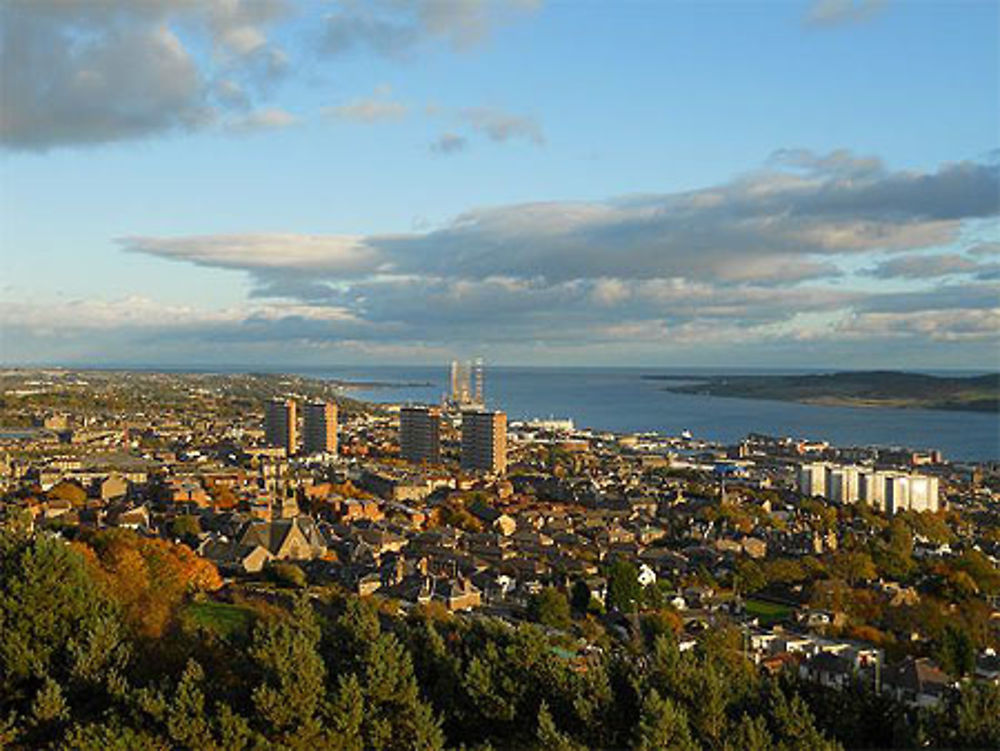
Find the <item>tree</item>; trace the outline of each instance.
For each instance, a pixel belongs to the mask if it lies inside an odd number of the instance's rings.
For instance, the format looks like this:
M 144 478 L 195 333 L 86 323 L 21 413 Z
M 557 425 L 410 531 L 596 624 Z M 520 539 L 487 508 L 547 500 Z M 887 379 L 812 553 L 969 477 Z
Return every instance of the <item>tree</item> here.
M 334 748 L 338 751 L 364 751 L 364 742 L 362 728 L 365 712 L 365 704 L 363 692 L 356 676 L 352 674 L 348 676 L 341 676 L 338 682 L 337 692 L 327 715 L 330 728 L 336 744 Z
M 835 574 L 846 581 L 853 588 L 859 581 L 877 578 L 877 571 L 871 556 L 864 552 L 844 550 L 837 553 L 834 557 L 832 568 Z
M 625 560 L 616 560 L 609 569 L 607 600 L 609 607 L 616 608 L 622 613 L 635 613 L 640 605 L 641 587 L 638 581 L 638 570 L 634 564 Z
M 774 737 L 779 751 L 798 751 L 803 748 L 818 751 L 838 751 L 840 745 L 825 738 L 815 725 L 814 718 L 802 697 L 795 693 L 790 701 L 779 686 L 773 686 L 771 692 L 770 713 L 774 730 Z
M 269 622 L 259 620 L 254 628 L 253 641 L 249 653 L 259 676 L 259 681 L 252 694 L 256 712 L 262 722 L 261 731 L 288 739 L 302 733 L 308 734 L 314 731 L 317 714 L 324 691 L 326 672 L 324 663 L 317 649 L 320 636 L 319 626 L 308 599 L 301 597 L 295 601 L 292 617 L 282 617 Z
M 302 568 L 293 563 L 288 563 L 278 562 L 268 567 L 271 576 L 275 582 L 287 586 L 301 589 L 306 587 L 307 583 L 307 577 Z
M 592 596 L 590 588 L 584 580 L 577 580 L 573 585 L 571 591 L 570 602 L 573 610 L 579 613 L 585 613 L 589 608 Z
M 133 729 L 123 724 L 116 718 L 102 722 L 74 726 L 61 741 L 59 748 L 69 751 L 133 751 L 138 748 L 147 751 L 168 751 L 171 747 L 165 740 L 149 732 Z
M 771 751 L 773 743 L 765 718 L 761 715 L 752 720 L 745 712 L 731 735 L 727 740 L 724 747 L 725 751 Z
M 944 725 L 952 729 L 951 738 L 942 738 L 942 744 L 962 748 L 1000 748 L 1000 686 L 993 684 L 973 684 L 964 687 L 958 697 L 948 709 L 948 722 Z
M 662 698 L 654 687 L 649 690 L 643 701 L 636 745 L 637 751 L 697 751 L 698 747 L 691 736 L 687 717 L 683 709 L 676 704 L 669 698 Z
M 100 530 L 75 546 L 89 564 L 92 575 L 121 606 L 127 622 L 143 636 L 158 637 L 162 635 L 178 607 L 190 592 L 218 590 L 222 582 L 215 566 L 184 545 L 178 545 L 164 540 L 145 538 L 127 529 Z
M 552 628 L 565 629 L 569 628 L 572 623 L 569 603 L 563 593 L 554 587 L 546 587 L 537 594 L 532 596 L 528 606 L 528 615 L 533 621 Z
M 67 677 L 66 668 L 73 664 L 72 647 L 80 637 L 98 628 L 102 618 L 118 618 L 117 608 L 92 578 L 82 557 L 61 540 L 45 536 L 27 537 L 0 529 L 0 634 L 0 706 L 2 711 L 8 700 L 16 700 L 27 689 L 29 679 L 48 676 L 61 684 Z
M 537 726 L 536 735 L 539 751 L 582 751 L 582 747 L 575 743 L 568 735 L 561 732 L 556 725 L 545 701 L 540 705 L 537 717 Z
M 944 670 L 952 675 L 961 677 L 972 672 L 975 668 L 976 650 L 974 640 L 964 627 L 954 624 L 947 624 L 944 629 L 936 655 L 939 663 Z
M 185 540 L 196 540 L 202 531 L 200 521 L 198 517 L 193 515 L 181 515 L 174 518 L 170 523 L 170 532 L 173 537 Z
M 86 503 L 87 495 L 86 491 L 78 484 L 69 480 L 64 480 L 59 482 L 50 489 L 47 494 L 48 498 L 68 501 L 75 507 L 81 507 Z
M 762 568 L 758 563 L 750 559 L 741 559 L 737 561 L 734 577 L 734 588 L 742 593 L 749 594 L 759 591 L 767 586 L 768 581 Z

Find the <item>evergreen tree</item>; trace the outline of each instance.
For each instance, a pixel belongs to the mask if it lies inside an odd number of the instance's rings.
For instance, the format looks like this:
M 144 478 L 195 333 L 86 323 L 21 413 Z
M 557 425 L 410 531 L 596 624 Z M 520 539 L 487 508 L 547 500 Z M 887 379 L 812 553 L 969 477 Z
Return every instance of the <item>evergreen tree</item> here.
M 759 716 L 752 720 L 745 712 L 726 741 L 724 747 L 725 751 L 771 751 L 773 747 L 773 742 L 764 717 Z
M 607 601 L 609 608 L 616 608 L 623 613 L 632 613 L 637 611 L 641 598 L 641 587 L 638 581 L 638 568 L 632 563 L 625 560 L 618 560 L 611 565 L 608 576 L 608 584 Z
M 528 616 L 531 620 L 546 626 L 559 629 L 568 629 L 572 624 L 569 603 L 564 594 L 554 587 L 546 587 L 539 593 L 531 597 L 528 607 Z
M 655 688 L 649 690 L 643 701 L 636 745 L 637 751 L 697 751 L 698 747 L 691 735 L 686 714 L 683 709 L 668 698 L 662 698 Z
M 251 694 L 262 731 L 270 735 L 275 734 L 287 743 L 318 733 L 317 715 L 324 692 L 326 673 L 324 663 L 317 649 L 320 636 L 319 626 L 308 600 L 303 596 L 296 601 L 292 615 L 257 624 L 249 654 L 261 678 Z
M 542 701 L 537 714 L 536 738 L 539 751 L 582 751 L 583 747 L 574 742 L 570 736 L 560 731 L 554 721 L 546 703 Z

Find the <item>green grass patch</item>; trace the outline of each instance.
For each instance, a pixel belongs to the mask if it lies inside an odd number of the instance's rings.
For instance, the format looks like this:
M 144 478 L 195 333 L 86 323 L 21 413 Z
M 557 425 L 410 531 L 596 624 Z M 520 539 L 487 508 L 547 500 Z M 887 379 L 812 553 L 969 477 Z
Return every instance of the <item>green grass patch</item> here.
M 220 602 L 207 601 L 190 603 L 184 610 L 184 618 L 187 623 L 213 631 L 221 637 L 229 637 L 235 635 L 246 635 L 249 631 L 253 616 L 252 611 L 244 606 Z
M 786 619 L 792 615 L 794 609 L 792 607 L 762 600 L 750 599 L 745 602 L 745 608 L 747 613 L 757 617 L 761 625 L 766 626 Z

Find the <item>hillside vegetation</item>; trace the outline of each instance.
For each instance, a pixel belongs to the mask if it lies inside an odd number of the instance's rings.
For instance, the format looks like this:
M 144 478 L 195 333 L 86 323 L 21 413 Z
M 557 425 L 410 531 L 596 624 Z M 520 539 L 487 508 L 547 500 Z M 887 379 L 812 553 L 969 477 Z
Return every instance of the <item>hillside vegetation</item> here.
M 822 405 L 957 410 L 994 412 L 1000 410 L 1000 373 L 969 377 L 946 377 L 895 371 L 859 371 L 801 375 L 758 375 L 710 376 L 648 375 L 646 379 L 684 382 L 666 387 L 667 391 L 689 394 L 789 401 Z

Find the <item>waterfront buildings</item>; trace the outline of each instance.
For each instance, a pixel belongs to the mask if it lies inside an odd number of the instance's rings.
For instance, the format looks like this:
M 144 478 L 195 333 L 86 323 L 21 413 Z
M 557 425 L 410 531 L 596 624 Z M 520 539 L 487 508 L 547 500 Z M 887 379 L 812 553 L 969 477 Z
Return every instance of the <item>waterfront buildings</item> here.
M 408 461 L 415 463 L 440 464 L 440 433 L 441 411 L 438 407 L 422 406 L 405 406 L 400 409 L 400 431 L 399 435 L 400 455 Z
M 289 399 L 274 399 L 267 403 L 265 414 L 265 441 L 268 445 L 283 448 L 287 454 L 293 454 L 297 449 L 297 414 L 296 401 Z
M 466 410 L 462 414 L 461 465 L 464 470 L 479 471 L 500 474 L 506 472 L 507 460 L 507 442 L 506 437 L 507 421 L 506 414 L 500 411 L 478 410 Z
M 880 511 L 891 514 L 904 510 L 936 512 L 939 508 L 939 481 L 935 476 L 846 465 L 839 465 L 823 462 L 803 464 L 799 469 L 798 478 L 799 491 L 805 495 L 822 497 L 835 503 L 846 504 L 862 501 Z
M 320 401 L 307 403 L 304 410 L 303 439 L 303 448 L 305 453 L 310 454 L 322 453 L 337 454 L 337 407 L 335 403 Z

